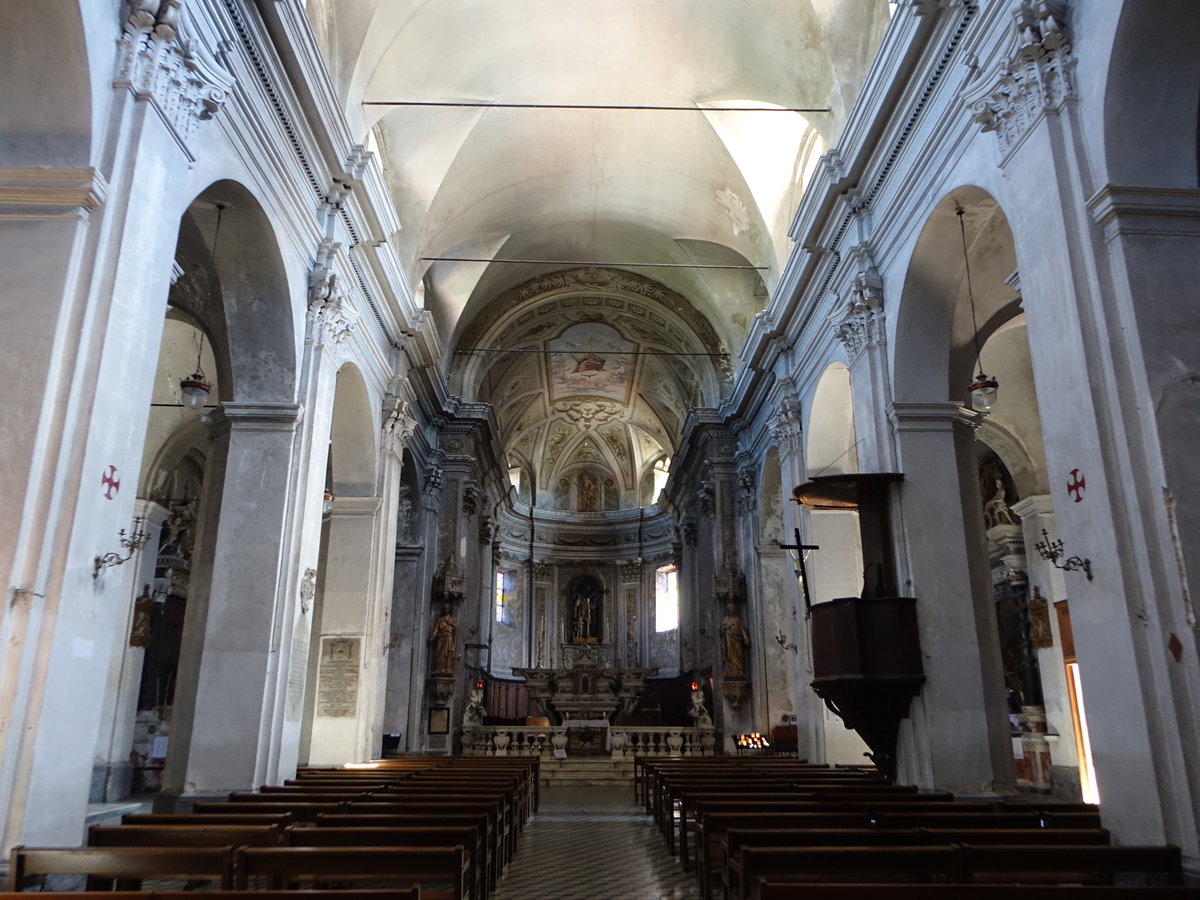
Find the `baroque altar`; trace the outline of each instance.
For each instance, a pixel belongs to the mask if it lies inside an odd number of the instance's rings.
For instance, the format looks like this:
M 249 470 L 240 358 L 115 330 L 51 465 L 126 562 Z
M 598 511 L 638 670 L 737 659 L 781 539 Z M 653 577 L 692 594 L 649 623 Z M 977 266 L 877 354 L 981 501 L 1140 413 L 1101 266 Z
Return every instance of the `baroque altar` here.
M 525 678 L 527 691 L 531 704 L 554 724 L 561 724 L 564 719 L 581 720 L 604 720 L 612 722 L 617 715 L 632 711 L 647 677 L 657 673 L 658 668 L 632 668 L 618 669 L 585 662 L 568 667 L 550 668 L 513 668 L 513 674 Z

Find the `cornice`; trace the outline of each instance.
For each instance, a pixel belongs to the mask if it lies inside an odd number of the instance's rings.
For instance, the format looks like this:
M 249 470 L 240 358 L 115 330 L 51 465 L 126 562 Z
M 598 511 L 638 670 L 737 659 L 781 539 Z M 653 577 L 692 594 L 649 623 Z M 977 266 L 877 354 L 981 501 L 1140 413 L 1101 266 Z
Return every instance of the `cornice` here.
M 73 219 L 87 221 L 91 213 L 106 201 L 109 185 L 101 173 L 91 167 L 46 167 L 28 166 L 22 167 L 0 166 L 0 219 Z

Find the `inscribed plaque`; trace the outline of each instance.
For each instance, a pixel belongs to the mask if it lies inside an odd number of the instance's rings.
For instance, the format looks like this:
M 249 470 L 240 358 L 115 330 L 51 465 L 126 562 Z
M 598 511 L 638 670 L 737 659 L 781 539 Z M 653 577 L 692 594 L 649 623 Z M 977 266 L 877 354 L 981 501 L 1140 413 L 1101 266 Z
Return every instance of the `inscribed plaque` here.
M 361 637 L 321 637 L 321 654 L 318 673 L 317 715 L 328 717 L 354 717 L 356 713 Z

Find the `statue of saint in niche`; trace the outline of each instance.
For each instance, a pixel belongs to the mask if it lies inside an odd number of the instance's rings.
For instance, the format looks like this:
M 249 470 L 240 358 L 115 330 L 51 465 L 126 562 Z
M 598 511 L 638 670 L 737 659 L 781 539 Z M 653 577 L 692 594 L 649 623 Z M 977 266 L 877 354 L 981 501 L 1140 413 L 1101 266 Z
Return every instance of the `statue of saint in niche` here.
M 585 640 L 594 636 L 593 627 L 595 602 L 592 598 L 581 594 L 576 594 L 573 615 L 573 636 L 578 639 Z
M 449 605 L 443 605 L 442 614 L 436 622 L 429 642 L 434 645 L 433 662 L 433 672 L 438 673 L 453 673 L 456 654 L 456 644 L 457 622 L 450 610 Z
M 729 602 L 726 606 L 726 615 L 720 626 L 720 634 L 725 675 L 729 677 L 746 677 L 746 650 L 750 643 L 749 635 L 743 623 L 737 615 L 735 605 Z

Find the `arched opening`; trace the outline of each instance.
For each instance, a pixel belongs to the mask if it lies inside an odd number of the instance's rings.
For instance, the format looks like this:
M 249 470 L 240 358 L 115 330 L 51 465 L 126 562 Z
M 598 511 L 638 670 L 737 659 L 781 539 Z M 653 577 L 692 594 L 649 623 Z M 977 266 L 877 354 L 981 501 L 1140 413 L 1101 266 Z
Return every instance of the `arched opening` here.
M 201 359 L 213 387 L 201 424 L 189 424 L 207 462 L 203 489 L 195 506 L 196 527 L 172 712 L 171 738 L 163 773 L 163 790 L 174 795 L 209 785 L 254 784 L 268 777 L 256 741 L 246 741 L 234 752 L 220 738 L 235 721 L 248 734 L 260 734 L 264 716 L 270 716 L 277 672 L 271 666 L 273 626 L 289 575 L 283 568 L 292 491 L 290 470 L 299 408 L 295 404 L 298 332 L 285 270 L 271 225 L 257 199 L 236 182 L 222 181 L 210 186 L 191 203 L 181 220 L 174 261 L 181 272 L 170 291 L 170 304 L 180 317 L 201 329 L 212 355 Z M 164 416 L 156 407 L 151 418 Z
M 372 617 L 373 540 L 379 504 L 376 497 L 377 433 L 369 392 L 358 369 L 348 363 L 338 371 L 334 392 L 331 430 L 326 464 L 328 496 L 333 497 L 323 518 L 313 603 L 306 712 L 300 754 L 312 765 L 337 764 L 369 757 L 377 750 L 372 732 L 380 729 L 375 721 L 374 693 L 369 687 L 371 647 L 370 636 L 377 624 Z
M 850 372 L 841 362 L 833 362 L 824 370 L 813 394 L 805 433 L 807 477 L 858 472 L 857 439 L 854 416 L 854 402 Z M 863 556 L 858 512 L 851 509 L 811 509 L 800 513 L 808 518 L 804 542 L 819 546 L 821 551 L 791 551 L 806 553 L 806 570 L 810 579 L 809 592 L 814 604 L 839 598 L 859 596 L 863 586 Z M 868 749 L 860 737 L 827 708 L 822 708 L 824 744 L 825 758 L 829 763 L 861 764 Z
M 761 574 L 762 598 L 760 618 L 762 622 L 761 651 L 765 669 L 763 681 L 766 719 L 773 726 L 795 726 L 797 710 L 796 691 L 805 687 L 799 685 L 796 671 L 799 658 L 798 633 L 801 614 L 797 603 L 795 590 L 789 588 L 788 580 L 794 578 L 788 552 L 779 548 L 779 543 L 793 543 L 785 532 L 783 484 L 778 451 L 773 446 L 767 453 L 761 469 L 757 499 L 758 521 L 758 539 L 757 552 Z

